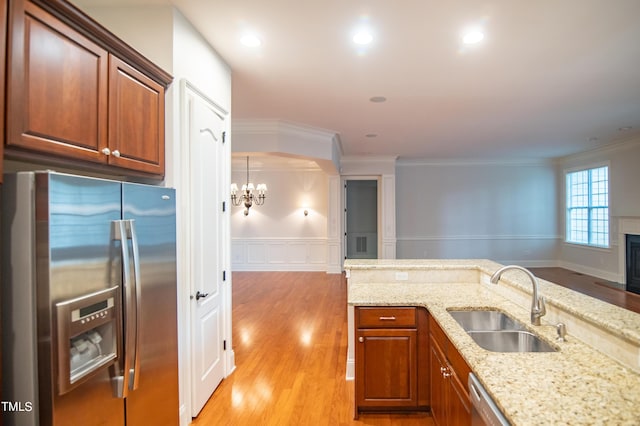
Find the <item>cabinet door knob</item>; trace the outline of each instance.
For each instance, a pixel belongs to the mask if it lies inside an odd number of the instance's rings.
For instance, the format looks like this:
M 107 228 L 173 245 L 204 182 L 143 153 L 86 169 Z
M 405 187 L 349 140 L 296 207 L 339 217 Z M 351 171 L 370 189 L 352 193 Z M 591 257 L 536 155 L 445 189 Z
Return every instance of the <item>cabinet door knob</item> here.
M 111 153 L 110 149 L 106 147 L 102 149 L 101 152 L 105 155 L 109 156 Z
M 358 339 L 359 342 L 362 343 L 364 342 L 364 339 L 361 335 Z
M 119 150 L 114 150 L 113 152 L 112 150 L 112 155 L 115 157 L 119 158 L 120 156 L 120 154 Z

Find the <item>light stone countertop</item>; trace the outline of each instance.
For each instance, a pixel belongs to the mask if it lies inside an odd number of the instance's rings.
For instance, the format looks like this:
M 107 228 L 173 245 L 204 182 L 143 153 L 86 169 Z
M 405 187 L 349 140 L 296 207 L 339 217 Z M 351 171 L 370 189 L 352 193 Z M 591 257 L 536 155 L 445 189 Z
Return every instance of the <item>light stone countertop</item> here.
M 426 308 L 443 329 L 508 419 L 515 425 L 640 425 L 640 374 L 571 335 L 571 327 L 567 327 L 567 342 L 556 342 L 556 327 L 543 319 L 542 326 L 531 326 L 529 309 L 503 296 L 494 284 L 483 283 L 483 274 L 491 274 L 501 266 L 494 262 L 482 260 L 395 260 L 357 261 L 347 260 L 344 265 L 348 275 L 356 270 L 369 271 L 391 270 L 406 271 L 421 270 L 479 271 L 478 281 L 442 282 L 438 283 L 403 281 L 349 283 L 348 304 L 354 306 L 421 306 Z M 491 308 L 502 309 L 559 350 L 551 353 L 499 353 L 487 351 L 479 347 L 448 313 L 446 309 L 465 308 Z M 640 344 L 640 316 L 610 305 L 550 283 L 540 280 L 540 293 L 546 297 L 548 308 L 550 303 L 569 309 L 583 320 L 606 328 L 609 323 L 624 340 L 632 345 Z M 523 280 L 516 274 L 508 276 L 508 285 L 530 290 L 531 285 L 523 273 Z

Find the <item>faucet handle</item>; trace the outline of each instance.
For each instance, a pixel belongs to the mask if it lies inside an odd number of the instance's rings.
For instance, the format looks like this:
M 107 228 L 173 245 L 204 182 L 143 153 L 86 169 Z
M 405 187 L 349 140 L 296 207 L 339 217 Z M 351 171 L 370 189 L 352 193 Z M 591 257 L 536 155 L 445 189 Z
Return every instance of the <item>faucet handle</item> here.
M 540 313 L 539 311 L 539 316 L 544 316 L 546 313 L 546 305 L 544 296 L 540 296 L 538 299 L 539 303 Z

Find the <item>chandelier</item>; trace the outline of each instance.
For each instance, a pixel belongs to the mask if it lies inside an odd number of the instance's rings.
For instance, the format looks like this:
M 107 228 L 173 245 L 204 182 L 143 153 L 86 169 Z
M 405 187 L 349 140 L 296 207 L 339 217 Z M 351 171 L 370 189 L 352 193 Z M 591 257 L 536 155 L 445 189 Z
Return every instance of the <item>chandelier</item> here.
M 243 203 L 245 208 L 244 215 L 247 216 L 250 208 L 253 204 L 258 205 L 263 205 L 266 197 L 267 186 L 263 183 L 259 184 L 255 187 L 249 180 L 249 158 L 247 155 L 246 164 L 247 162 L 246 173 L 246 184 L 242 185 L 242 189 L 238 195 L 238 186 L 235 182 L 231 184 L 231 200 L 234 206 L 239 206 Z

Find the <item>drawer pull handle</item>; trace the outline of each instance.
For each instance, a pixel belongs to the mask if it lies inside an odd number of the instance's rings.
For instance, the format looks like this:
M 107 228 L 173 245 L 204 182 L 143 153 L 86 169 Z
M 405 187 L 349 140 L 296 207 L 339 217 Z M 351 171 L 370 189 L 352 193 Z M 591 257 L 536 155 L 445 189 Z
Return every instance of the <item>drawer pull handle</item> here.
M 396 319 L 396 317 L 394 316 L 380 316 L 379 319 L 381 321 L 395 321 Z
M 364 342 L 364 339 L 361 335 L 358 340 L 361 344 L 362 343 Z

